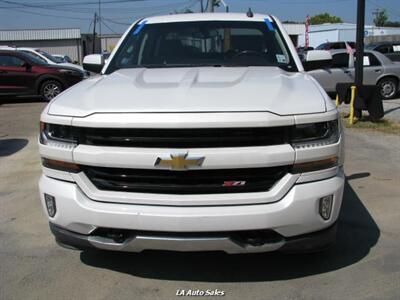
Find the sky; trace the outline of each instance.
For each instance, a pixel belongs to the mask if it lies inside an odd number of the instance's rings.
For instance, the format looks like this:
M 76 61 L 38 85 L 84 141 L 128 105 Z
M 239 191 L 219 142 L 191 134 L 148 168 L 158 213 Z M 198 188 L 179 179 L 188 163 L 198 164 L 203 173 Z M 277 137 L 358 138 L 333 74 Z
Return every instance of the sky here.
M 0 0 L 0 29 L 49 28 L 80 28 L 83 33 L 93 31 L 93 14 L 98 11 L 98 0 Z M 232 12 L 246 12 L 250 6 L 254 12 L 272 14 L 276 16 L 282 21 L 304 21 L 307 15 L 313 15 L 325 12 L 341 17 L 344 22 L 356 23 L 356 15 L 357 0 L 225 0 Z M 102 23 L 101 27 L 102 33 L 123 33 L 135 19 L 153 15 L 168 14 L 174 11 L 181 11 L 188 8 L 194 11 L 200 11 L 200 0 L 99 0 L 102 2 L 101 9 Z M 373 17 L 372 13 L 376 9 L 386 9 L 390 21 L 400 21 L 400 0 L 366 0 L 366 24 L 372 24 Z M 223 11 L 223 7 L 217 10 Z

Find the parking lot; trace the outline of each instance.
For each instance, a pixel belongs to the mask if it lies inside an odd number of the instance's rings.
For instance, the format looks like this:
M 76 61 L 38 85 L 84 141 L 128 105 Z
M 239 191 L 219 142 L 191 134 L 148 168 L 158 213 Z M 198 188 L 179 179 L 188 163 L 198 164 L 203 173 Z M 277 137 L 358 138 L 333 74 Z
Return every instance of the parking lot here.
M 340 220 L 337 244 L 325 253 L 296 255 L 273 253 L 250 255 L 228 255 L 221 253 L 194 253 L 146 252 L 137 254 L 96 252 L 82 252 L 64 249 L 58 246 L 51 235 L 39 201 L 37 182 L 41 172 L 37 141 L 40 113 L 45 104 L 36 100 L 0 103 L 0 299 L 174 299 L 178 290 L 222 290 L 228 299 L 399 299 L 400 288 L 400 136 L 357 129 L 346 129 L 346 160 L 345 169 L 347 181 Z M 391 113 L 400 112 L 395 101 L 390 102 Z

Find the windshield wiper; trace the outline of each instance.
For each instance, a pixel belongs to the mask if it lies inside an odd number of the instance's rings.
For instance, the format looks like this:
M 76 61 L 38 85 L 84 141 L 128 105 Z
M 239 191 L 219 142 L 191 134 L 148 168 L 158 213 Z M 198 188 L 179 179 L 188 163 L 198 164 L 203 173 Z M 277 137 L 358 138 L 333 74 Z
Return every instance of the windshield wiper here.
M 194 64 L 145 64 L 134 66 L 134 68 L 177 68 L 182 67 L 180 68 L 187 67 L 220 67 L 223 65 L 221 64 L 216 63 L 216 64 L 211 63 L 203 64 L 199 63 L 201 64 L 192 63 Z
M 146 64 L 138 65 L 127 67 L 125 68 L 150 68 L 148 69 L 155 68 L 183 68 L 188 67 L 186 68 L 195 67 L 253 67 L 251 66 L 258 67 L 274 67 L 285 68 L 279 64 L 269 63 L 251 64 L 227 62 L 223 62 L 221 63 L 199 63 L 177 64 L 161 64 L 163 63 L 155 64 Z

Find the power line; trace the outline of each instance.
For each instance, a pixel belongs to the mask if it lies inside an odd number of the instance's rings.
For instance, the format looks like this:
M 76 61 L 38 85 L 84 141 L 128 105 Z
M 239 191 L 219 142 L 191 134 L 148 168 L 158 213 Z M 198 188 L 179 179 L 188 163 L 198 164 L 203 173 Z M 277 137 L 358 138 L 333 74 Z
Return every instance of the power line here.
M 8 7 L 0 7 L 1 8 L 14 11 L 21 12 L 21 13 L 35 15 L 49 17 L 65 19 L 80 20 L 86 20 L 90 17 L 88 15 L 86 18 L 82 17 L 76 17 L 61 15 L 48 14 L 31 10 L 32 9 L 36 9 L 38 8 L 28 7 L 31 9 L 29 10 L 20 8 Z M 176 8 L 176 6 L 170 4 L 168 5 L 157 6 L 162 9 L 160 9 L 156 11 L 155 12 L 153 7 L 148 8 L 148 9 L 152 9 L 152 13 L 159 13 L 171 10 L 172 9 Z M 185 1 L 178 6 L 187 5 L 193 6 L 193 1 Z M 0 2 L 14 2 L 12 1 L 4 0 L 0 0 Z M 144 0 L 129 0 L 130 2 L 134 1 L 138 2 L 139 1 L 146 1 Z M 106 2 L 128 1 L 126 0 L 118 0 L 116 1 L 108 1 Z M 133 12 L 138 12 L 138 10 L 133 8 Z M 118 24 L 121 25 L 129 25 L 131 24 L 124 23 L 122 24 Z M 143 13 L 143 12 L 140 14 L 145 15 L 150 15 L 147 13 Z M 92 10 L 87 13 L 93 14 L 93 10 Z M 64 7 L 62 10 L 66 10 Z M 103 0 L 101 3 L 104 4 Z M 96 2 L 98 5 L 98 0 Z M 57 11 L 59 10 L 58 8 Z
M 394 11 L 396 12 L 392 12 L 395 10 L 391 9 L 388 9 L 381 5 L 374 2 L 375 1 L 367 0 L 368 2 L 369 3 L 381 9 L 383 9 L 390 15 L 400 17 L 400 12 Z
M 62 2 L 58 3 L 50 2 L 46 3 L 42 2 L 42 4 L 33 4 L 26 2 L 19 2 L 8 0 L 1 0 L 0 2 L 2 2 L 8 4 L 17 5 L 17 7 L 12 7 L 14 8 L 18 8 L 22 6 L 26 7 L 35 8 L 59 7 L 73 5 L 98 5 L 98 1 L 94 0 L 93 1 L 75 2 Z M 102 4 L 111 4 L 124 3 L 139 2 L 150 1 L 148 0 L 116 0 L 112 1 L 108 0 L 104 0 Z
M 100 22 L 113 33 L 116 34 L 120 34 L 118 33 L 111 28 L 105 23 L 103 19 L 101 19 Z
M 91 21 L 88 28 L 87 32 L 90 32 L 91 27 L 93 23 L 93 20 L 91 20 Z
M 55 15 L 45 14 L 37 12 L 27 11 L 22 9 L 12 8 L 5 8 L 7 9 L 23 13 L 28 14 L 36 15 L 40 16 L 51 17 L 59 18 L 70 19 L 79 20 L 83 20 L 87 21 L 87 18 L 73 17 L 65 16 Z
M 134 20 L 143 17 L 147 17 L 153 15 L 159 14 L 163 14 L 167 12 L 178 11 L 185 8 L 190 8 L 197 4 L 198 4 L 198 0 L 186 0 L 179 3 L 178 8 L 176 4 L 163 5 L 157 6 L 158 10 L 154 10 L 154 7 L 143 8 L 143 6 L 141 11 L 137 9 L 132 9 L 132 17 L 114 18 L 106 16 L 97 16 L 97 21 L 99 25 L 102 24 L 109 30 L 115 33 L 116 31 L 111 28 L 107 23 L 111 23 L 117 25 L 125 27 L 131 25 Z M 43 13 L 40 11 L 36 11 L 41 8 L 34 7 L 18 8 L 8 6 L 6 7 L 0 7 L 7 10 L 19 12 L 24 14 L 61 19 L 79 20 L 86 21 L 90 19 L 89 15 L 85 17 L 69 16 L 50 13 Z M 128 1 L 126 0 L 119 0 L 115 1 L 101 0 L 101 6 L 105 2 L 113 3 L 115 2 Z M 51 9 L 53 10 L 68 11 L 68 7 L 64 7 L 61 9 Z M 0 2 L 8 2 L 23 3 L 8 0 L 0 0 Z M 129 2 L 138 2 L 145 1 L 147 0 L 129 0 Z M 93 19 L 89 25 L 88 33 L 93 24 Z M 147 10 L 151 8 L 151 12 L 144 12 L 143 9 Z M 131 22 L 125 22 L 117 20 L 131 20 Z M 92 14 L 94 9 L 91 9 L 88 13 Z M 125 10 L 125 13 L 128 13 L 125 8 L 120 8 Z M 96 3 L 99 4 L 99 0 L 96 0 Z M 107 10 L 102 11 L 104 15 L 104 11 L 108 12 L 108 8 Z M 104 21 L 108 21 L 106 24 Z
M 102 19 L 104 19 L 111 23 L 118 25 L 125 25 L 123 26 L 129 25 L 127 26 L 131 25 L 131 23 L 127 23 L 115 21 L 110 19 L 104 18 Z
M 46 6 L 42 4 L 38 5 L 38 4 L 35 5 L 7 0 L 0 0 L 0 2 L 5 3 L 17 3 L 22 4 L 17 6 L 0 6 L 0 8 L 7 9 L 25 9 L 29 8 L 29 10 L 42 9 L 53 11 L 65 11 L 88 15 L 86 14 L 92 15 L 94 11 L 95 7 L 88 7 L 80 6 L 82 3 L 85 4 L 85 2 L 78 3 L 70 7 L 65 6 L 61 8 L 55 8 L 62 4 L 65 5 L 70 2 L 51 4 Z M 119 0 L 115 1 L 101 0 L 101 7 L 106 7 L 106 15 L 119 14 L 130 14 L 145 10 L 150 10 L 154 13 L 154 9 L 162 9 L 162 11 L 176 8 L 178 6 L 186 5 L 191 1 L 187 0 L 181 0 L 180 2 L 172 4 L 172 3 L 148 7 L 142 6 L 139 7 L 135 5 L 134 8 L 130 7 L 107 7 L 106 4 L 115 3 L 124 3 L 128 0 Z M 152 0 L 130 0 L 128 2 L 149 2 Z M 95 2 L 99 4 L 98 0 Z M 23 4 L 25 6 L 20 6 Z M 197 0 L 194 3 L 196 4 Z M 101 13 L 104 14 L 104 11 Z M 94 3 L 90 2 L 92 4 Z

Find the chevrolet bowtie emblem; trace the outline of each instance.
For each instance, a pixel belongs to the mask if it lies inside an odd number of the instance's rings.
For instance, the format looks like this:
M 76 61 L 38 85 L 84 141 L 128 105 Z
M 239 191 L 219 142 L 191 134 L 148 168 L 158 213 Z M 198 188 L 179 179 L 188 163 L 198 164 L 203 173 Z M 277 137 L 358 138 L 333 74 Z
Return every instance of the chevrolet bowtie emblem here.
M 171 170 L 180 171 L 186 170 L 192 168 L 200 167 L 203 163 L 205 159 L 205 157 L 188 157 L 188 153 L 184 153 L 186 154 L 171 154 L 170 157 L 164 158 L 158 157 L 155 163 L 156 168 L 157 167 L 161 167 L 166 168 Z

